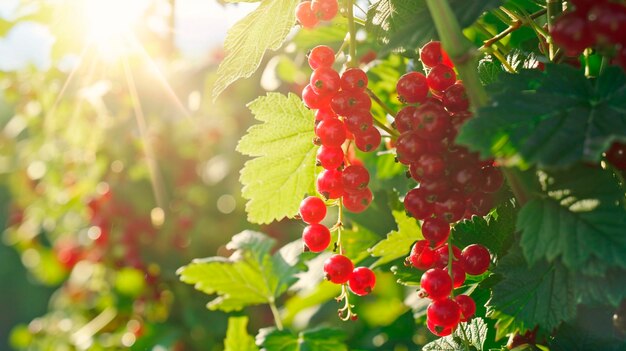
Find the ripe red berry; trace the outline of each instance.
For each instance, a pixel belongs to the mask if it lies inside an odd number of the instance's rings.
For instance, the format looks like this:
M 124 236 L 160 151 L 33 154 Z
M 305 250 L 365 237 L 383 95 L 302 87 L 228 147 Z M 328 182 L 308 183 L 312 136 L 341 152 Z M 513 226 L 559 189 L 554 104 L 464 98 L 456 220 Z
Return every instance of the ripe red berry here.
M 449 87 L 453 85 L 456 81 L 456 75 L 453 69 L 443 64 L 440 64 L 433 67 L 426 78 L 429 87 L 435 91 L 442 92 Z
M 366 267 L 359 267 L 354 269 L 348 281 L 351 291 L 357 295 L 362 296 L 369 294 L 374 288 L 376 282 L 376 278 L 374 273 L 370 269 Z
M 472 318 L 475 313 L 476 309 L 476 305 L 474 301 L 470 296 L 466 295 L 457 295 L 455 298 L 456 303 L 458 304 L 461 312 L 460 322 L 467 322 Z
M 418 160 L 420 156 L 426 152 L 426 145 L 425 141 L 420 138 L 415 131 L 410 131 L 404 133 L 399 136 L 396 142 L 396 152 L 398 161 L 404 164 L 409 164 L 414 163 Z
M 364 152 L 371 152 L 379 147 L 382 139 L 379 130 L 373 126 L 371 126 L 363 131 L 355 134 L 355 141 L 356 147 L 360 150 Z
M 459 262 L 453 262 L 452 267 L 452 273 L 453 287 L 456 288 L 461 287 L 465 281 L 466 277 L 466 273 L 462 266 Z
M 322 109 L 328 106 L 330 102 L 329 97 L 321 97 L 313 90 L 311 86 L 307 84 L 303 90 L 301 96 L 302 94 L 302 99 L 306 106 L 311 109 Z
M 422 233 L 425 239 L 428 240 L 432 247 L 434 248 L 438 247 L 447 241 L 450 233 L 450 227 L 449 223 L 439 218 L 428 218 L 423 221 L 422 227 Z
M 373 195 L 370 189 L 366 187 L 364 189 L 354 192 L 346 192 L 343 196 L 343 204 L 345 209 L 353 213 L 358 213 L 362 212 L 368 208 L 372 201 Z
M 296 17 L 299 23 L 305 28 L 312 28 L 316 26 L 319 21 L 315 14 L 312 10 L 311 5 L 311 1 L 302 1 L 296 8 Z
M 303 241 L 306 246 L 310 251 L 315 252 L 320 252 L 326 249 L 330 243 L 331 239 L 331 235 L 329 230 L 326 226 L 316 223 L 314 223 L 304 228 L 302 236 Z
M 317 152 L 317 160 L 321 166 L 325 169 L 333 169 L 335 170 L 343 164 L 344 158 L 344 154 L 343 150 L 339 147 L 330 147 L 322 145 Z
M 440 105 L 432 104 L 423 104 L 415 111 L 415 131 L 420 138 L 426 140 L 432 140 L 434 141 L 441 140 L 448 134 L 448 130 L 451 126 L 450 118 L 447 111 Z
M 338 116 L 332 110 L 329 106 L 326 106 L 326 108 L 322 108 L 317 110 L 315 114 L 315 121 L 317 122 L 321 121 L 325 119 L 336 119 Z
M 316 17 L 324 21 L 328 21 L 333 19 L 336 15 L 338 11 L 338 0 L 312 0 L 311 8 Z
M 399 100 L 404 103 L 416 103 L 425 101 L 428 93 L 428 86 L 426 77 L 422 74 L 418 72 L 409 72 L 400 77 L 397 83 L 396 88 Z
M 369 111 L 371 108 L 371 100 L 369 96 L 365 92 L 357 90 L 352 91 L 341 91 L 333 96 L 330 103 L 332 108 L 334 112 L 341 116 L 345 116 L 350 113 L 354 109 L 360 109 Z
M 482 216 L 486 216 L 490 212 L 493 205 L 493 199 L 491 195 L 486 193 L 480 192 L 475 192 L 469 196 L 467 200 L 466 209 L 470 215 Z
M 401 109 L 396 115 L 394 122 L 395 127 L 401 134 L 415 129 L 416 119 L 415 113 L 418 107 L 408 105 Z
M 626 144 L 620 143 L 615 141 L 611 146 L 606 152 L 606 157 L 607 161 L 611 163 L 615 168 L 622 170 L 626 170 Z
M 431 41 L 423 46 L 420 50 L 420 59 L 425 66 L 430 68 L 435 66 L 438 64 L 442 63 L 442 52 L 441 43 L 438 41 Z
M 447 336 L 453 333 L 453 328 L 451 327 L 445 327 L 436 325 L 436 324 L 429 319 L 427 319 L 427 326 L 430 331 L 435 335 L 441 337 Z
M 490 262 L 490 254 L 488 250 L 483 246 L 478 244 L 473 244 L 466 247 L 461 253 L 461 259 L 460 261 L 467 274 L 474 275 L 478 275 L 482 274 L 488 270 Z
M 336 199 L 342 196 L 344 192 L 343 187 L 342 172 L 337 170 L 324 170 L 318 175 L 316 183 L 318 192 L 323 196 L 328 199 Z
M 433 300 L 446 299 L 450 294 L 453 287 L 452 279 L 446 270 L 438 268 L 431 268 L 423 274 L 420 280 L 420 287 L 427 293 L 429 298 Z
M 461 312 L 459 306 L 455 301 L 448 297 L 433 302 L 428 306 L 427 311 L 427 318 L 431 321 L 436 325 L 444 327 L 449 327 L 454 328 L 458 324 L 460 320 Z
M 340 77 L 338 73 L 330 67 L 322 66 L 314 70 L 310 78 L 310 85 L 314 92 L 321 97 L 331 95 L 337 92 L 340 88 Z
M 447 243 L 435 250 L 438 256 L 438 260 L 435 264 L 435 267 L 438 268 L 447 269 L 449 261 L 449 247 Z M 457 247 L 453 245 L 453 263 L 459 261 L 461 257 L 461 250 Z
M 369 110 L 360 109 L 356 109 L 349 112 L 344 118 L 344 122 L 347 129 L 351 132 L 357 134 L 363 132 L 369 128 L 373 125 L 373 118 Z
M 556 19 L 550 33 L 552 39 L 556 45 L 563 48 L 568 56 L 578 56 L 584 49 L 593 45 L 594 43 L 594 37 L 586 17 L 585 15 L 575 11 L 573 12 L 565 13 Z
M 315 128 L 315 132 L 321 141 L 321 145 L 335 147 L 339 147 L 343 144 L 346 139 L 346 130 L 343 122 L 338 119 L 331 118 L 329 119 L 325 119 L 319 122 L 319 123 Z
M 457 189 L 467 194 L 475 192 L 479 186 L 481 186 L 485 179 L 480 179 L 481 175 L 481 170 L 475 165 L 469 165 L 455 169 L 449 174 L 449 178 L 452 182 L 453 186 Z
M 443 93 L 442 100 L 444 106 L 448 111 L 453 112 L 458 112 L 467 110 L 469 107 L 469 100 L 465 89 L 463 85 L 457 82 L 451 86 L 446 89 Z
M 404 204 L 405 208 L 410 215 L 417 219 L 425 219 L 429 217 L 433 214 L 434 208 L 433 204 L 426 200 L 426 192 L 421 188 L 416 188 L 409 191 L 406 195 L 404 199 Z
M 345 91 L 358 90 L 362 90 L 367 88 L 368 80 L 366 73 L 362 70 L 358 68 L 348 68 L 341 76 L 341 89 Z
M 327 279 L 332 282 L 336 284 L 341 284 L 346 283 L 349 279 L 353 272 L 354 266 L 351 260 L 345 256 L 336 254 L 327 259 L 324 263 L 324 271 Z
M 446 169 L 446 164 L 444 160 L 441 156 L 434 154 L 427 153 L 420 156 L 416 163 L 412 164 L 411 174 L 416 180 L 431 179 L 436 179 L 444 176 Z
M 365 167 L 358 165 L 352 165 L 347 167 L 343 171 L 343 187 L 346 192 L 354 192 L 362 190 L 368 185 L 370 178 L 369 172 Z
M 500 170 L 494 167 L 489 166 L 485 167 L 481 170 L 482 183 L 479 187 L 480 190 L 487 193 L 493 193 L 499 190 L 503 184 L 504 180 L 503 176 Z
M 310 67 L 314 70 L 320 67 L 331 67 L 335 60 L 335 53 L 332 48 L 325 45 L 320 45 L 315 47 L 309 52 L 308 57 L 308 62 Z
M 626 44 L 626 38 L 624 38 L 624 33 L 626 33 L 626 6 L 623 4 L 608 2 L 599 2 L 594 6 L 591 9 L 588 14 L 591 31 L 596 35 L 596 39 L 601 42 L 617 43 Z
M 302 201 L 299 208 L 299 212 L 301 217 L 304 222 L 311 224 L 318 223 L 324 219 L 326 215 L 327 209 L 325 204 L 323 200 L 317 197 L 313 196 L 309 196 Z
M 413 246 L 409 255 L 408 260 L 415 268 L 422 270 L 426 270 L 432 268 L 439 256 L 430 248 L 427 240 L 418 240 Z
M 442 201 L 438 201 L 435 203 L 434 210 L 435 215 L 450 223 L 458 221 L 462 218 L 465 211 L 466 203 L 465 197 L 461 193 L 457 191 L 453 191 L 448 193 L 447 197 Z

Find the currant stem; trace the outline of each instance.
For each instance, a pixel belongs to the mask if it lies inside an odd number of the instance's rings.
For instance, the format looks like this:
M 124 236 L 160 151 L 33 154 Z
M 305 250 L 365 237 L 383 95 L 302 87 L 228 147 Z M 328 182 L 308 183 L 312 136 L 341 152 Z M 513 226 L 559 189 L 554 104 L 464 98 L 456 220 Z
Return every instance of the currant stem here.
M 347 0 L 347 15 L 349 31 L 350 36 L 349 47 L 349 58 L 347 64 L 348 67 L 357 67 L 358 65 L 356 58 L 356 28 L 354 14 L 353 15 L 354 0 Z
M 283 323 L 273 297 L 271 298 L 270 298 L 268 303 L 272 312 L 276 327 L 279 330 L 283 330 Z
M 452 236 L 451 234 L 448 238 L 447 242 L 448 246 L 448 266 L 447 264 L 448 273 L 452 281 L 454 281 L 453 274 L 453 269 L 452 267 L 454 259 L 454 253 L 452 241 Z M 452 289 L 450 294 L 452 298 L 453 296 L 454 298 L 454 289 Z
M 547 17 L 548 31 L 552 30 L 555 18 L 563 11 L 562 4 L 562 0 L 546 0 Z M 552 38 L 548 38 L 549 52 L 549 58 L 552 62 L 556 55 L 555 47 L 551 39 Z
M 343 255 L 344 251 L 343 250 L 343 246 L 341 241 L 341 237 L 343 226 L 343 199 L 339 197 L 338 210 L 338 219 L 336 224 L 335 225 L 337 228 L 337 249 L 339 254 Z

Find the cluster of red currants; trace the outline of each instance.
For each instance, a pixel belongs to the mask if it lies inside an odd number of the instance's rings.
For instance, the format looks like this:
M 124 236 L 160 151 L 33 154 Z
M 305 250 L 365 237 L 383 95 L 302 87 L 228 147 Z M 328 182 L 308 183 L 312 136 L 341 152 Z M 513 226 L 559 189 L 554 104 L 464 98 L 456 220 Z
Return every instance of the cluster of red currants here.
M 626 69 L 626 24 L 626 8 L 625 4 L 603 0 L 572 0 L 573 10 L 566 13 L 557 18 L 551 30 L 550 34 L 555 44 L 564 49 L 568 56 L 577 56 L 587 48 L 597 46 L 602 49 L 614 50 L 614 63 Z
M 296 17 L 299 23 L 305 28 L 313 28 L 321 21 L 330 21 L 335 17 L 338 11 L 338 0 L 313 0 L 311 1 L 304 1 L 299 4 L 296 9 Z
M 366 295 L 374 288 L 375 282 L 375 275 L 368 267 L 359 267 L 355 268 L 351 260 L 345 256 L 340 254 L 335 254 L 326 260 L 324 264 L 324 271 L 328 280 L 337 284 L 348 284 L 352 292 L 361 296 Z M 330 243 L 331 239 L 330 230 L 324 225 L 319 223 L 325 218 L 327 210 L 326 205 L 323 200 L 318 197 L 313 196 L 309 196 L 301 202 L 299 211 L 301 219 L 309 225 L 304 229 L 302 237 L 306 248 L 314 252 L 320 252 L 326 249 Z
M 453 259 L 449 262 L 449 240 L 451 224 L 474 215 L 483 216 L 489 212 L 493 204 L 492 195 L 503 185 L 503 176 L 491 161 L 481 162 L 476 154 L 454 143 L 459 128 L 470 116 L 468 99 L 463 84 L 457 80 L 453 65 L 437 41 L 426 44 L 420 51 L 420 59 L 429 73 L 410 72 L 402 76 L 397 83 L 397 92 L 400 101 L 407 104 L 396 116 L 394 126 L 401 133 L 395 144 L 398 161 L 409 166 L 409 175 L 419 183 L 418 187 L 409 191 L 404 198 L 405 210 L 416 219 L 423 220 L 422 231 L 425 239 L 415 243 L 407 260 L 407 264 L 426 271 L 421 280 L 421 289 L 432 301 L 427 311 L 429 329 L 435 334 L 441 336 L 449 335 L 460 322 L 467 321 L 475 312 L 475 304 L 471 297 L 462 295 L 451 298 L 453 288 L 459 287 L 465 282 L 466 274 L 477 275 L 484 273 L 489 267 L 490 255 L 487 249 L 479 245 L 470 245 L 462 251 L 456 247 L 452 247 Z

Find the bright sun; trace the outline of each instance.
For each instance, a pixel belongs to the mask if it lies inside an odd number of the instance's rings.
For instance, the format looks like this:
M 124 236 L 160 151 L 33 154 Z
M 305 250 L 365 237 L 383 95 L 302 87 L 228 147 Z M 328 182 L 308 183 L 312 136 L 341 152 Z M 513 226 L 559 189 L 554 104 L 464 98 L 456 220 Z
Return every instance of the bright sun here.
M 84 14 L 87 27 L 85 33 L 89 42 L 97 43 L 97 45 L 110 44 L 114 42 L 126 39 L 132 33 L 135 26 L 140 20 L 150 4 L 150 0 L 83 0 L 84 4 Z

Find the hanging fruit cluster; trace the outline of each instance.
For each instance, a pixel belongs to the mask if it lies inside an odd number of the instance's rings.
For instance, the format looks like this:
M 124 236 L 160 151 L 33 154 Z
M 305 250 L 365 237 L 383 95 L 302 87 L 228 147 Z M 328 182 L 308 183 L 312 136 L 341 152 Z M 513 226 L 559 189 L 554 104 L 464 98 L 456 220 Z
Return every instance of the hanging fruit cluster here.
M 299 23 L 305 28 L 313 28 L 317 26 L 320 21 L 330 21 L 335 17 L 338 11 L 338 0 L 313 0 L 311 1 L 304 1 L 299 4 L 296 9 L 296 17 Z

